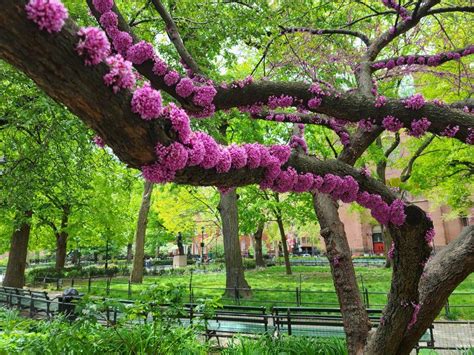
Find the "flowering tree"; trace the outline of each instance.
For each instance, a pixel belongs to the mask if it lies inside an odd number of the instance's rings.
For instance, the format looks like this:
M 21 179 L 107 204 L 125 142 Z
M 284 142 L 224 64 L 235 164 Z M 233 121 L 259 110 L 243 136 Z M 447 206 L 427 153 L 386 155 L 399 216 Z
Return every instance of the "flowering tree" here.
M 403 52 L 403 48 L 413 48 L 402 41 L 429 23 L 426 19 L 451 14 L 465 15 L 474 12 L 474 7 L 464 6 L 443 7 L 440 0 L 413 1 L 405 7 L 392 0 L 384 0 L 376 7 L 364 4 L 370 13 L 336 28 L 279 27 L 279 31 L 263 50 L 262 64 L 275 39 L 299 33 L 315 36 L 348 36 L 359 54 L 334 59 L 346 63 L 342 77 L 354 76 L 354 86 L 321 79 L 325 74 L 312 70 L 293 47 L 289 45 L 299 63 L 298 68 L 310 73 L 303 79 L 292 72 L 283 80 L 254 79 L 250 77 L 230 83 L 217 83 L 210 78 L 186 48 L 173 19 L 159 0 L 150 1 L 164 22 L 169 39 L 181 57 L 182 69 L 175 69 L 156 52 L 153 46 L 135 35 L 112 0 L 87 0 L 89 7 L 101 27 L 78 28 L 60 0 L 2 0 L 0 56 L 26 73 L 49 95 L 66 106 L 93 129 L 123 162 L 142 171 L 144 177 L 154 183 L 174 182 L 181 184 L 218 187 L 222 190 L 221 209 L 228 218 L 228 225 L 223 219 L 223 230 L 236 224 L 235 187 L 253 184 L 278 192 L 311 192 L 325 242 L 342 311 L 350 353 L 388 354 L 409 353 L 421 335 L 436 316 L 449 294 L 474 268 L 474 232 L 469 228 L 450 246 L 427 264 L 434 227 L 424 211 L 403 201 L 384 184 L 352 166 L 384 130 L 396 132 L 404 128 L 410 136 L 419 137 L 428 132 L 470 144 L 474 143 L 474 121 L 471 101 L 447 104 L 439 100 L 428 101 L 419 93 L 404 99 L 388 98 L 378 93 L 376 79 L 396 74 L 397 70 L 414 71 L 435 68 L 442 64 L 461 60 L 474 52 L 474 47 L 470 45 L 429 54 Z M 338 218 L 338 202 L 355 202 L 368 209 L 376 220 L 387 227 L 394 242 L 392 286 L 380 324 L 369 339 L 370 323 L 359 294 L 344 227 Z M 236 108 L 253 119 L 293 123 L 295 127 L 289 144 L 264 145 L 250 142 L 242 145 L 223 145 L 207 134 L 191 127 L 190 117 L 203 119 Z M 303 130 L 310 125 L 328 126 L 339 136 L 342 149 L 335 160 L 323 160 L 308 152 Z M 352 29 L 354 25 L 376 16 L 384 19 L 368 35 Z M 272 10 L 265 1 L 254 6 L 240 3 L 258 13 Z M 314 46 L 308 45 L 308 51 L 315 52 Z M 165 105 L 162 92 L 170 102 Z

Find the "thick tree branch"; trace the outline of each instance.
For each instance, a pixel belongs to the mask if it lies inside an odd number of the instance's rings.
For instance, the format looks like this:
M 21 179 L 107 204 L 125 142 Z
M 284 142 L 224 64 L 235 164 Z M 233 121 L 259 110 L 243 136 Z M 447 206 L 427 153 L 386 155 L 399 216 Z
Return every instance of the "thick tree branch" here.
M 200 70 L 197 64 L 191 55 L 186 48 L 182 40 L 177 27 L 174 21 L 160 0 L 151 0 L 157 11 L 160 15 L 165 23 L 166 27 L 166 31 L 171 41 L 175 47 L 185 64 L 191 69 L 194 74 L 201 74 Z
M 378 64 L 385 64 L 391 61 L 394 63 L 394 67 L 400 66 L 407 65 L 407 59 L 415 57 L 423 57 L 425 65 L 430 65 L 431 58 L 437 61 L 431 66 L 437 66 L 452 60 L 459 60 L 459 57 L 452 56 L 452 54 L 457 54 L 461 55 L 465 51 L 471 48 L 473 46 L 471 45 L 466 46 L 466 47 L 459 49 L 434 55 L 424 55 L 420 54 L 412 55 L 406 55 L 395 57 L 388 58 L 376 61 L 372 63 L 372 70 L 375 71 L 382 69 L 378 67 Z M 412 64 L 418 65 L 419 63 L 416 62 Z
M 367 47 L 370 46 L 370 41 L 368 37 L 364 34 L 360 32 L 356 31 L 340 29 L 315 29 L 303 27 L 298 27 L 284 28 L 284 26 L 280 34 L 293 33 L 301 32 L 308 33 L 315 35 L 323 35 L 340 34 L 352 36 L 359 38 Z
M 474 7 L 472 6 L 453 6 L 455 7 L 438 8 L 432 9 L 428 11 L 427 10 L 427 15 L 430 15 L 442 13 L 456 12 L 473 13 L 474 11 Z
M 405 332 L 400 349 L 405 349 L 405 353 L 408 354 L 408 350 L 413 348 L 428 326 L 430 326 L 445 304 L 449 296 L 464 279 L 474 271 L 474 226 L 470 226 L 465 228 L 457 238 L 440 251 L 427 263 L 418 287 L 420 295 L 420 303 L 421 307 L 417 317 L 417 320 L 413 327 Z

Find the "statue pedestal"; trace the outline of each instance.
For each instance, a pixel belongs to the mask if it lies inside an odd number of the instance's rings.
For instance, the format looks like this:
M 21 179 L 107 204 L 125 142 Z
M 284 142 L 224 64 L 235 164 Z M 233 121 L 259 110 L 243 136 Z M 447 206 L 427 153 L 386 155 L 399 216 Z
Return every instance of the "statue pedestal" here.
M 175 255 L 173 258 L 173 266 L 174 270 L 176 268 L 186 267 L 187 265 L 187 256 L 185 255 Z

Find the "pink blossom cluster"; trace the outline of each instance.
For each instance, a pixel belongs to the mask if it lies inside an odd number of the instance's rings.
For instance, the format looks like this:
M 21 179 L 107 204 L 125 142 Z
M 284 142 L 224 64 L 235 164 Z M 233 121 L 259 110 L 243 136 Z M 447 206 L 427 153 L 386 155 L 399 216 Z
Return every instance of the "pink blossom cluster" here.
M 418 315 L 421 308 L 421 304 L 418 304 L 414 302 L 411 302 L 411 303 L 414 308 L 413 312 L 412 317 L 407 327 L 408 331 L 410 329 L 416 324 Z
M 292 106 L 293 102 L 293 97 L 286 95 L 282 95 L 278 97 L 274 96 L 270 96 L 268 100 L 267 106 L 271 109 L 275 109 L 279 107 L 283 108 Z
M 429 228 L 431 229 L 428 229 L 425 235 L 425 240 L 427 244 L 431 244 L 434 239 L 435 235 L 435 231 L 434 228 Z
M 226 89 L 230 87 L 231 88 L 242 88 L 251 84 L 252 84 L 253 80 L 254 80 L 252 76 L 250 75 L 245 78 L 246 79 L 240 80 L 238 80 L 233 82 L 229 85 L 225 83 L 223 83 L 220 85 L 221 87 Z
M 113 8 L 114 2 L 113 0 L 93 0 L 92 2 L 96 10 L 101 14 L 111 10 Z
M 454 137 L 459 130 L 459 126 L 457 125 L 448 125 L 441 133 L 442 136 L 450 137 L 450 138 Z
M 189 97 L 194 91 L 194 85 L 193 81 L 189 78 L 182 78 L 179 82 L 176 87 L 176 91 L 178 95 L 184 98 Z
M 136 81 L 136 77 L 133 71 L 131 62 L 125 60 L 120 54 L 117 54 L 106 58 L 106 62 L 110 68 L 110 71 L 104 77 L 104 82 L 106 86 L 112 86 L 113 92 L 116 93 L 122 89 L 132 89 L 135 85 Z
M 431 124 L 431 122 L 425 117 L 420 118 L 422 119 L 417 120 L 413 120 L 411 123 L 411 128 L 409 129 L 407 133 L 412 136 L 418 138 L 425 134 L 425 133 Z
M 386 97 L 381 95 L 380 95 L 376 97 L 375 105 L 373 105 L 377 108 L 379 108 L 385 106 L 388 101 Z
M 103 61 L 110 53 L 110 45 L 106 35 L 103 31 L 98 28 L 94 27 L 86 27 L 80 29 L 77 33 L 80 39 L 76 47 L 76 50 L 79 55 L 83 57 L 86 65 L 96 65 Z
M 387 253 L 387 257 L 388 255 L 389 259 L 392 259 L 393 260 L 395 252 L 395 246 L 394 241 L 392 241 L 391 246 L 388 252 Z
M 474 53 L 474 45 L 471 45 L 462 51 L 455 51 L 439 53 L 431 56 L 417 56 L 413 55 L 407 56 L 402 56 L 395 58 L 388 59 L 375 62 L 372 64 L 372 68 L 377 69 L 391 69 L 396 66 L 409 65 L 419 65 L 438 66 L 448 60 L 456 60 Z
M 294 135 L 291 138 L 290 143 L 290 147 L 294 149 L 296 149 L 301 148 L 306 154 L 308 151 L 308 147 L 306 142 L 304 138 L 300 136 Z
M 416 110 L 420 109 L 424 106 L 426 102 L 424 98 L 421 94 L 416 94 L 404 100 L 405 108 Z
M 143 64 L 146 60 L 153 59 L 154 55 L 154 51 L 153 46 L 149 43 L 145 41 L 141 41 L 133 45 L 128 48 L 126 58 L 131 62 L 138 65 Z
M 105 147 L 105 143 L 103 139 L 99 136 L 97 135 L 93 137 L 93 141 L 98 147 L 103 148 Z
M 392 132 L 397 132 L 403 127 L 403 123 L 399 120 L 393 116 L 389 115 L 385 117 L 384 117 L 382 121 L 382 124 L 385 129 Z
M 179 73 L 173 70 L 169 70 L 164 76 L 164 81 L 167 86 L 172 86 L 176 84 L 180 81 L 180 77 Z
M 283 122 L 291 122 L 296 123 L 301 121 L 301 119 L 297 114 L 291 113 L 275 113 L 271 112 L 265 116 L 265 119 L 270 121 Z M 253 117 L 257 116 L 258 114 L 257 115 L 253 115 Z
M 382 0 L 382 2 L 386 7 L 393 8 L 400 16 L 404 21 L 408 21 L 412 19 L 407 9 L 399 4 L 397 0 Z
M 375 120 L 370 118 L 364 119 L 362 119 L 362 120 L 358 122 L 358 127 L 364 130 L 369 132 L 373 130 L 375 128 L 376 124 Z
M 474 145 L 474 129 L 472 128 L 468 128 L 468 134 L 466 139 L 466 143 L 469 144 Z
M 30 0 L 25 7 L 25 10 L 27 14 L 27 18 L 37 24 L 41 30 L 45 30 L 49 33 L 60 32 L 68 16 L 68 12 L 64 5 L 58 0 Z
M 331 119 L 327 121 L 329 125 L 335 132 L 339 137 L 342 145 L 345 147 L 349 146 L 351 142 L 350 141 L 350 137 L 349 133 L 346 129 L 345 126 L 345 122 L 335 119 Z
M 117 28 L 118 26 L 118 16 L 112 11 L 107 11 L 100 16 L 99 22 L 103 28 L 107 31 L 107 29 L 112 28 Z
M 131 103 L 132 111 L 138 114 L 145 120 L 150 120 L 158 118 L 162 113 L 162 100 L 161 95 L 159 91 L 153 89 L 149 84 L 146 84 L 134 91 Z
M 314 95 L 316 95 L 314 97 L 308 100 L 307 104 L 308 108 L 313 109 L 315 109 L 321 105 L 323 97 L 327 95 L 327 93 L 322 89 L 318 83 L 313 83 L 308 90 L 308 91 Z

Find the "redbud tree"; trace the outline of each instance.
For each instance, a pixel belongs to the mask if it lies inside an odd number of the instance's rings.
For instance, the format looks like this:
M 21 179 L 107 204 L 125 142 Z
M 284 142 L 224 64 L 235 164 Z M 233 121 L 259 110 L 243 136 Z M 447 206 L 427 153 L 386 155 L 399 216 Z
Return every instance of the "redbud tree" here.
M 131 167 L 140 169 L 145 179 L 155 183 L 173 183 L 218 187 L 223 195 L 235 193 L 235 188 L 252 184 L 279 193 L 310 193 L 325 242 L 342 314 L 350 353 L 387 354 L 407 354 L 436 316 L 451 292 L 474 268 L 474 230 L 468 228 L 449 246 L 428 262 L 434 225 L 423 210 L 400 199 L 398 194 L 354 165 L 383 132 L 403 132 L 417 139 L 428 132 L 470 145 L 474 144 L 474 120 L 471 101 L 446 103 L 440 98 L 427 101 L 420 92 L 399 99 L 395 90 L 380 91 L 387 81 L 420 72 L 436 71 L 438 67 L 455 61 L 469 77 L 469 57 L 474 51 L 471 42 L 457 47 L 440 19 L 445 16 L 463 21 L 474 9 L 461 3 L 444 6 L 440 0 L 401 2 L 390 0 L 367 4 L 358 2 L 336 6 L 316 2 L 292 16 L 296 4 L 227 1 L 207 7 L 231 6 L 236 19 L 245 21 L 241 13 L 265 22 L 257 29 L 248 23 L 249 37 L 243 30 L 236 32 L 245 44 L 257 48 L 261 57 L 251 75 L 225 82 L 210 68 L 216 63 L 199 59 L 211 35 L 199 46 L 193 44 L 193 53 L 187 48 L 173 17 L 160 0 L 150 0 L 137 13 L 156 11 L 173 48 L 179 54 L 180 64 L 169 60 L 169 50 L 158 51 L 154 44 L 156 33 L 144 39 L 132 30 L 139 21 L 137 16 L 126 20 L 113 0 L 87 0 L 91 15 L 97 20 L 94 26 L 79 27 L 60 0 L 2 0 L 0 57 L 26 73 L 49 95 L 66 106 L 98 134 L 96 142 L 109 146 L 118 158 Z M 388 229 L 393 240 L 393 279 L 387 305 L 374 331 L 359 295 L 346 234 L 338 215 L 338 204 L 354 202 L 369 210 L 374 218 Z M 197 120 L 209 120 L 228 112 L 239 112 L 249 120 L 262 120 L 294 126 L 291 137 L 269 145 L 253 142 L 227 145 L 200 129 Z M 337 159 L 322 160 L 308 147 L 305 129 L 311 126 L 326 126 L 339 138 Z M 305 15 L 323 13 L 322 27 L 310 27 Z M 431 27 L 436 25 L 448 40 L 440 46 Z M 282 51 L 278 61 L 271 60 L 271 50 Z M 182 21 L 180 27 L 195 26 L 193 22 Z M 252 40 L 269 36 L 267 43 Z M 230 43 L 235 39 L 235 33 L 228 33 Z

